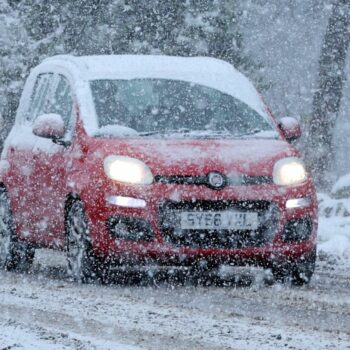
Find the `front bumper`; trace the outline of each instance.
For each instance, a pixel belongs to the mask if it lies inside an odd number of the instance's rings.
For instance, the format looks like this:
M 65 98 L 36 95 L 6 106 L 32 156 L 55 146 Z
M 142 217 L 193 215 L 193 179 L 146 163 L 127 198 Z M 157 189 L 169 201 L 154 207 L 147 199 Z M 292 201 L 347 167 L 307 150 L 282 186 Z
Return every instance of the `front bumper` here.
M 291 188 L 283 188 L 270 184 L 246 186 L 229 186 L 219 191 L 202 186 L 155 184 L 151 186 L 133 186 L 118 188 L 114 185 L 103 186 L 93 193 L 87 192 L 81 196 L 85 204 L 86 212 L 89 219 L 91 240 L 95 253 L 101 257 L 122 263 L 141 264 L 155 263 L 161 265 L 191 265 L 199 261 L 204 260 L 213 264 L 226 264 L 270 266 L 272 262 L 298 258 L 308 254 L 313 250 L 316 244 L 317 228 L 317 204 L 315 192 L 311 181 L 302 185 Z M 172 239 L 164 225 L 164 208 L 170 204 L 181 207 L 185 203 L 192 203 L 196 205 L 200 203 L 213 203 L 223 205 L 235 205 L 245 203 L 268 203 L 269 208 L 273 208 L 270 219 L 266 221 L 262 236 L 269 235 L 269 239 L 251 242 L 246 240 L 244 244 L 227 245 L 223 244 L 202 244 L 198 241 L 193 244 Z M 132 239 L 117 237 L 111 232 L 110 221 L 116 218 L 123 218 L 133 222 L 141 222 L 145 225 L 143 231 L 147 233 L 142 239 Z M 146 208 L 129 208 L 121 207 L 111 204 L 106 200 L 109 195 L 122 194 L 126 196 L 144 199 L 146 203 Z M 304 221 L 309 223 L 309 233 L 301 239 L 285 239 L 286 226 L 294 227 L 294 223 Z M 310 198 L 308 204 L 302 207 L 286 208 L 287 200 L 295 198 Z M 257 210 L 257 208 L 248 206 L 249 210 Z

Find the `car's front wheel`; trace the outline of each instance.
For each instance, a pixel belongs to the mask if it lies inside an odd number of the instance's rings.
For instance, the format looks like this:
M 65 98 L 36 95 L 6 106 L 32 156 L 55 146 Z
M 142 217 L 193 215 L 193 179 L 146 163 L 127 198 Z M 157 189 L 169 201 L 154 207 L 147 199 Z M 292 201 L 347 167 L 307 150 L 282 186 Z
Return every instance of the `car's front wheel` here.
M 96 281 L 99 277 L 99 273 L 98 273 L 100 266 L 93 252 L 90 241 L 88 223 L 82 201 L 77 200 L 70 204 L 67 212 L 66 221 L 66 240 L 67 262 L 68 275 L 76 282 L 85 283 Z
M 19 242 L 14 232 L 12 220 L 12 215 L 9 202 L 8 194 L 4 188 L 0 188 L 0 269 L 27 271 L 32 265 L 34 258 L 34 249 L 24 242 Z

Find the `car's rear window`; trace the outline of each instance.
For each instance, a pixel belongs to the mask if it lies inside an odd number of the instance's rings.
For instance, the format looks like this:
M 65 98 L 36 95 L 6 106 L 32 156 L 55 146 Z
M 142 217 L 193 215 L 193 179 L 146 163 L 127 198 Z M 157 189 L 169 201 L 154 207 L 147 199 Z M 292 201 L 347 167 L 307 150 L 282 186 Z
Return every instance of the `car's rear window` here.
M 160 134 L 185 133 L 193 135 L 220 135 L 237 136 L 265 134 L 277 135 L 273 126 L 268 120 L 246 104 L 232 96 L 212 88 L 190 82 L 175 80 L 144 78 L 146 79 L 116 80 L 94 80 L 90 82 L 99 127 L 105 130 L 108 125 L 117 125 L 133 129 L 140 134 Z

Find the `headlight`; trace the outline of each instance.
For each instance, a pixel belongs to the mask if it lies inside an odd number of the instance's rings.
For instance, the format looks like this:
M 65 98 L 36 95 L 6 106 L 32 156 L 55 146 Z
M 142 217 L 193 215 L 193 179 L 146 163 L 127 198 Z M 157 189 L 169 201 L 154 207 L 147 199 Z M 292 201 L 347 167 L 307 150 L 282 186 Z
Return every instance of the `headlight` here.
M 123 156 L 116 156 L 112 155 L 105 158 L 104 163 L 104 169 L 107 176 L 112 179 L 118 181 L 126 183 L 135 184 L 151 184 L 153 181 L 153 176 L 148 166 L 143 162 L 137 159 L 129 157 Z
M 299 158 L 293 157 L 282 159 L 276 162 L 274 166 L 273 173 L 273 180 L 275 184 L 283 186 L 288 186 L 295 185 L 299 184 L 303 182 L 307 179 L 307 173 L 304 166 L 303 162 Z

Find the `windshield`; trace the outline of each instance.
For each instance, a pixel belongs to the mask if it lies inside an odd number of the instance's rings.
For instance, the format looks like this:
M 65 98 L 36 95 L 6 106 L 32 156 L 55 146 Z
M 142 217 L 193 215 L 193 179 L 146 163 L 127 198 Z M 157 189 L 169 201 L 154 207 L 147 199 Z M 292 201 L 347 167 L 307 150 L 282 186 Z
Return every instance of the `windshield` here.
M 202 136 L 215 135 L 224 135 L 237 137 L 247 135 L 272 135 L 276 137 L 275 128 L 265 118 L 246 104 L 232 96 L 205 86 L 185 81 L 161 79 L 133 79 L 129 80 L 95 80 L 90 82 L 94 103 L 100 129 L 106 132 L 109 126 L 114 126 L 113 131 L 116 126 L 121 126 L 123 131 L 127 130 L 144 136 L 156 134 L 186 134 Z

